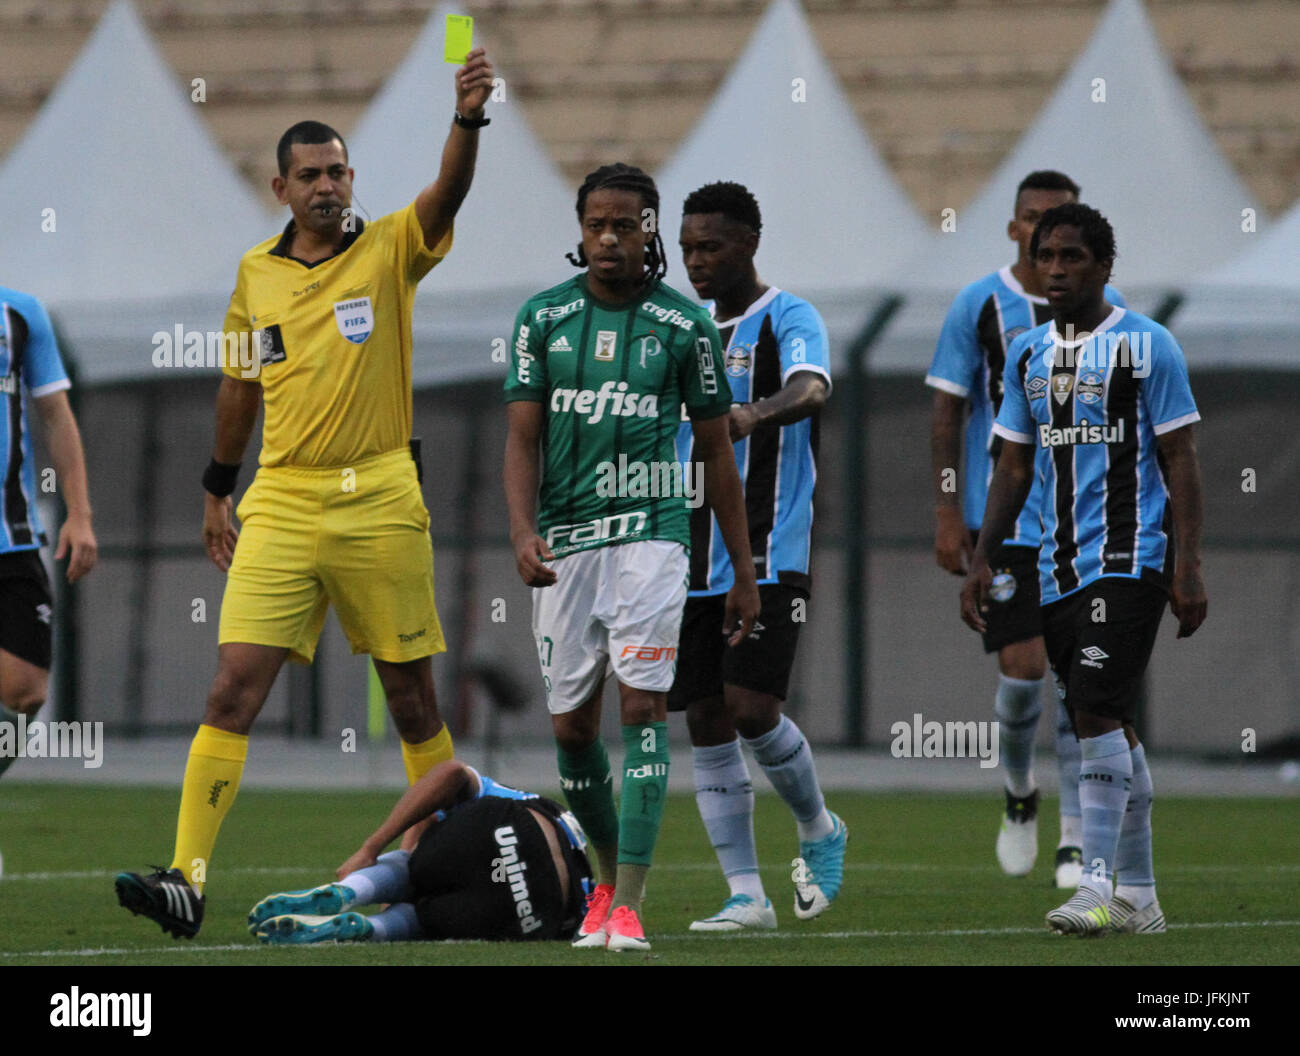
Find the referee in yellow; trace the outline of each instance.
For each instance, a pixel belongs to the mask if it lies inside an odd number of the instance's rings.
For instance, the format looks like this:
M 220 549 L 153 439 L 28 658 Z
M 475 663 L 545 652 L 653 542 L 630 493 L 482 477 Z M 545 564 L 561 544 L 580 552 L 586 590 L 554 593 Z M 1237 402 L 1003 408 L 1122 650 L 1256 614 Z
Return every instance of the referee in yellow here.
M 294 217 L 282 232 L 243 255 L 225 323 L 229 349 L 233 334 L 252 335 L 252 363 L 229 354 L 217 399 L 215 454 L 206 472 L 203 536 L 209 557 L 228 575 L 220 622 L 218 670 L 186 766 L 172 867 L 146 875 L 123 873 L 115 877 L 118 900 L 133 913 L 146 915 L 175 937 L 196 936 L 204 913 L 203 885 L 220 824 L 235 799 L 246 755 L 249 732 L 286 658 L 310 663 L 331 601 L 354 652 L 371 654 L 399 734 L 409 783 L 453 755 L 451 738 L 437 711 L 430 658 L 446 648 L 435 607 L 429 522 L 409 444 L 412 424 L 412 306 L 418 281 L 451 250 L 453 220 L 470 187 L 494 69 L 482 49 L 474 49 L 456 75 L 456 111 L 436 179 L 404 209 L 366 224 L 351 212 L 353 173 L 342 137 L 321 122 L 300 122 L 280 138 L 274 192 Z M 231 496 L 261 400 L 266 402 L 260 468 L 237 509 L 243 534 L 233 527 Z

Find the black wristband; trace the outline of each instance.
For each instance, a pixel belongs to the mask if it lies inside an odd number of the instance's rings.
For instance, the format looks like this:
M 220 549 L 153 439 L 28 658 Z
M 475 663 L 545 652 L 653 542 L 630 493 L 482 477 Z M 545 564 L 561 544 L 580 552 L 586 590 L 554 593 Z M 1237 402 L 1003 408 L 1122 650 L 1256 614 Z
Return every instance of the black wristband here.
M 204 472 L 202 481 L 204 489 L 211 494 L 219 498 L 229 496 L 234 490 L 242 463 L 232 464 L 225 464 L 212 459 Z
M 463 128 L 470 129 L 477 129 L 490 124 L 490 118 L 485 117 L 477 119 L 463 117 L 457 109 L 454 113 L 454 123 Z

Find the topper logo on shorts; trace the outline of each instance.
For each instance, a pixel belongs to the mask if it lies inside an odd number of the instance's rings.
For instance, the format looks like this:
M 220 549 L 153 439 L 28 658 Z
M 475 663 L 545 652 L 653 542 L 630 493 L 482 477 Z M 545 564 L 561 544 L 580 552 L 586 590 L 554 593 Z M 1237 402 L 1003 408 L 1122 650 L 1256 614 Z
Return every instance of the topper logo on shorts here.
M 502 855 L 492 861 L 492 882 L 509 884 L 522 932 L 527 934 L 541 927 L 543 922 L 534 915 L 525 872 L 528 864 L 520 860 L 517 847 L 518 837 L 512 825 L 497 827 L 493 834 Z
M 642 310 L 654 315 L 660 322 L 669 323 L 690 332 L 693 328 L 693 321 L 683 316 L 681 312 L 674 308 L 670 309 L 662 307 L 652 302 L 648 301 L 641 306 Z
M 546 543 L 557 555 L 562 551 L 577 549 L 586 544 L 620 537 L 637 535 L 646 527 L 648 517 L 645 511 L 635 511 L 627 513 L 607 516 L 586 523 L 553 526 L 547 530 Z
M 657 394 L 640 394 L 629 390 L 627 382 L 608 380 L 601 384 L 600 390 L 556 388 L 551 393 L 550 410 L 555 413 L 573 413 L 587 416 L 587 424 L 596 424 L 604 418 L 607 403 L 610 407 L 610 417 L 630 417 L 655 418 L 659 415 Z

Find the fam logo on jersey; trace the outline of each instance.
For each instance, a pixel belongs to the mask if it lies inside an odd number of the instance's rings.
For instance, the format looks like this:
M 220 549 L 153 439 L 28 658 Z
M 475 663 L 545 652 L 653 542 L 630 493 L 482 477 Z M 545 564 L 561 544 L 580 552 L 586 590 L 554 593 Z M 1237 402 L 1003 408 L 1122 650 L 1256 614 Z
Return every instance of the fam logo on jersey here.
M 1087 404 L 1096 404 L 1102 399 L 1105 389 L 1103 380 L 1101 375 L 1095 372 L 1088 372 L 1081 375 L 1078 380 L 1077 395 L 1080 402 Z
M 359 344 L 367 340 L 374 328 L 374 318 L 373 309 L 369 296 L 334 303 L 333 308 L 337 327 L 341 335 L 351 343 Z
M 753 361 L 753 346 L 738 342 L 727 349 L 725 355 L 725 368 L 728 375 L 734 377 L 742 377 L 750 371 Z
M 1048 383 L 1046 379 L 1040 376 L 1036 376 L 1029 381 L 1026 387 L 1029 401 L 1043 398 L 1046 394 Z
M 1072 374 L 1066 373 L 1057 373 L 1052 376 L 1051 385 L 1054 399 L 1058 405 L 1064 405 L 1070 395 L 1074 379 Z
M 583 297 L 564 305 L 541 308 L 534 314 L 535 321 L 552 320 L 559 319 L 572 312 L 581 309 L 585 303 Z

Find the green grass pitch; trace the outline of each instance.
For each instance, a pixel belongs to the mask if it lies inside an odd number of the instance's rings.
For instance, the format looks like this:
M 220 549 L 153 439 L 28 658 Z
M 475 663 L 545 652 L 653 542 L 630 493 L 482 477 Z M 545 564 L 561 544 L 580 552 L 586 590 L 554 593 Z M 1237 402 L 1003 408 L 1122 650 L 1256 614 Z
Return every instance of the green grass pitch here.
M 1300 875 L 1294 841 L 1300 826 L 1300 799 L 1158 799 L 1155 808 L 1156 863 L 1161 903 L 1171 924 L 1167 935 L 1080 940 L 1051 936 L 1042 924 L 1044 913 L 1063 899 L 1049 885 L 1056 834 L 1055 801 L 1043 802 L 1039 863 L 1028 878 L 1002 877 L 992 855 L 1001 796 L 836 793 L 828 800 L 851 828 L 845 883 L 838 901 L 816 922 L 799 922 L 793 916 L 790 860 L 797 854 L 792 821 L 774 796 L 759 795 L 756 824 L 765 884 L 778 909 L 779 932 L 718 937 L 689 934 L 688 922 L 717 910 L 726 892 L 691 798 L 675 795 L 670 802 L 650 878 L 644 918 L 652 952 L 626 957 L 554 944 L 424 943 L 265 948 L 244 927 L 247 910 L 266 893 L 322 883 L 385 814 L 393 799 L 390 793 L 241 791 L 219 840 L 202 934 L 192 942 L 171 940 L 157 926 L 116 906 L 112 874 L 168 861 L 178 790 L 29 785 L 7 781 L 0 788 L 0 847 L 6 866 L 0 885 L 0 964 L 120 965 L 476 964 L 850 964 L 1051 965 L 1055 964 L 1216 965 L 1297 963 L 1300 959 L 1300 909 L 1295 896 Z

